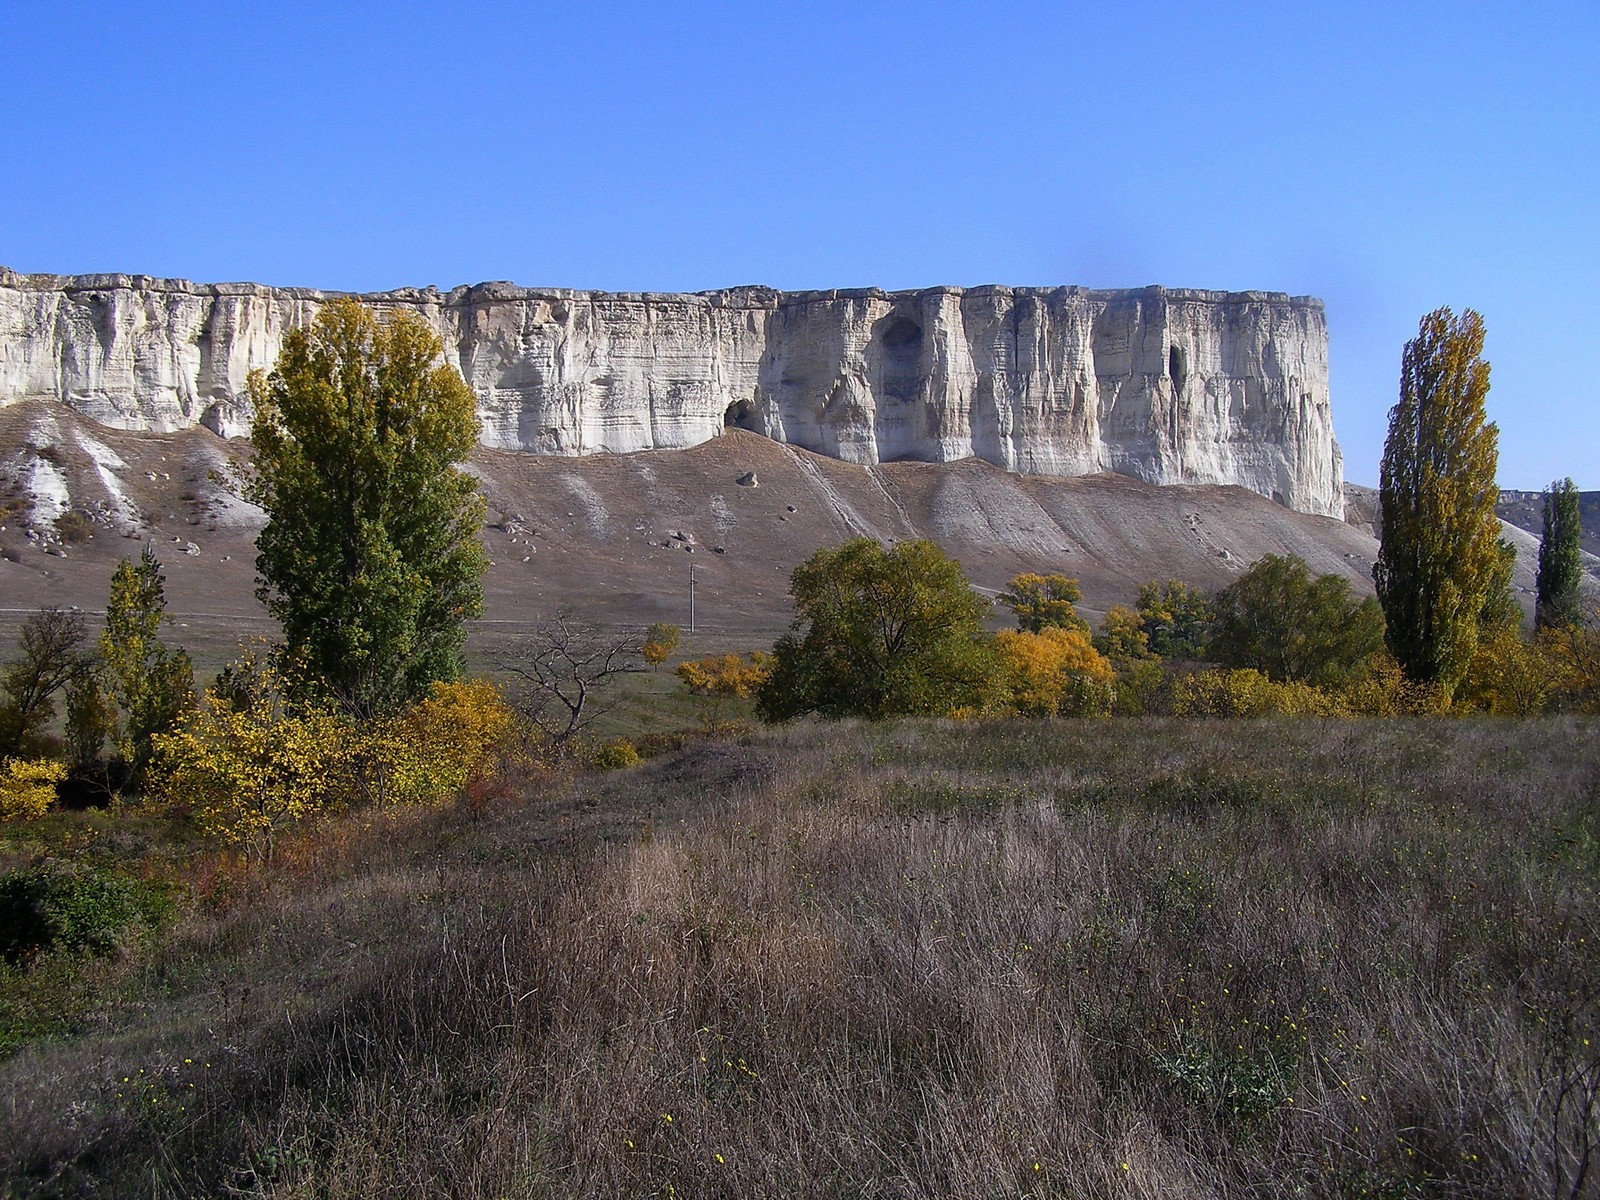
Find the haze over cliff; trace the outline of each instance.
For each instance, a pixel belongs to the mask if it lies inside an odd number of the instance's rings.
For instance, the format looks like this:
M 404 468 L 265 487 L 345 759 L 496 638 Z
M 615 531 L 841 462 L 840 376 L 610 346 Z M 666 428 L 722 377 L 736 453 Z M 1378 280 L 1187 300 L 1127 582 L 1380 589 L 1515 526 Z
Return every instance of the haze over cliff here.
M 451 290 L 405 289 L 360 297 L 381 310 L 410 309 L 428 321 L 477 397 L 486 447 L 574 455 L 695 446 L 735 426 L 852 463 L 981 459 L 1018 473 L 1071 476 L 1111 471 L 1154 483 L 1239 484 L 1302 513 L 1342 515 L 1342 464 L 1332 427 L 1328 390 L 1326 324 L 1320 300 L 1261 292 L 985 287 L 792 292 L 753 287 L 689 294 L 587 292 L 490 283 Z M 0 406 L 37 398 L 57 401 L 116 429 L 170 431 L 201 424 L 230 437 L 248 429 L 247 374 L 273 365 L 287 330 L 306 324 L 334 293 L 246 284 L 203 284 L 125 275 L 22 275 L 0 267 Z

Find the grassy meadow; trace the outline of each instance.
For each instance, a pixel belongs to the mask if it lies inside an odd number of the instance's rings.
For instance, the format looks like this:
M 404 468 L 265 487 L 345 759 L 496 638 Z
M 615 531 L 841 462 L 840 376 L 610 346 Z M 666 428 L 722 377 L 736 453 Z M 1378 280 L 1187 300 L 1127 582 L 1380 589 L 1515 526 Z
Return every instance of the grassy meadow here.
M 335 817 L 284 844 L 270 873 L 182 846 L 177 828 L 110 814 L 56 814 L 33 832 L 118 861 L 175 892 L 168 923 L 115 958 L 6 969 L 0 995 L 8 1052 L 0 1072 L 0 1195 L 40 1196 L 479 1197 L 1589 1197 L 1600 1190 L 1600 762 L 1593 719 L 1528 721 L 1037 721 L 802 724 L 691 744 L 624 771 L 530 775 L 475 806 Z

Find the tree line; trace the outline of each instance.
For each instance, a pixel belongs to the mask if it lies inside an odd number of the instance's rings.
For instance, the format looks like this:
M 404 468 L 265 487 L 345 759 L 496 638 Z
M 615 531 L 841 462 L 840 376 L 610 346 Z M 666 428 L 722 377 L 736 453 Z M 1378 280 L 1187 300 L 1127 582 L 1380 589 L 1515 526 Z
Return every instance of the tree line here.
M 758 712 L 777 721 L 807 713 L 877 717 L 915 713 L 1163 711 L 1213 714 L 1463 712 L 1527 715 L 1554 706 L 1596 709 L 1596 626 L 1581 614 L 1577 495 L 1570 478 L 1546 489 L 1534 637 L 1525 639 L 1511 582 L 1515 556 L 1495 516 L 1498 430 L 1485 414 L 1489 380 L 1481 316 L 1441 309 L 1426 316 L 1403 354 L 1399 400 L 1391 412 L 1380 482 L 1380 549 L 1373 573 L 1377 599 L 1354 600 L 1347 579 L 1312 576 L 1304 560 L 1270 554 L 1213 597 L 1176 580 L 1144 586 L 1133 609 L 1114 605 L 1094 638 L 1073 606 L 1080 596 L 1076 581 L 1059 575 L 1019 575 L 999 600 L 1016 614 L 1019 631 L 989 639 L 980 624 L 987 605 L 932 542 L 905 543 L 885 550 L 865 538 L 814 556 L 793 575 L 794 629 L 775 645 L 770 675 L 757 694 Z M 1157 671 L 1161 660 L 1206 661 L 1219 671 Z

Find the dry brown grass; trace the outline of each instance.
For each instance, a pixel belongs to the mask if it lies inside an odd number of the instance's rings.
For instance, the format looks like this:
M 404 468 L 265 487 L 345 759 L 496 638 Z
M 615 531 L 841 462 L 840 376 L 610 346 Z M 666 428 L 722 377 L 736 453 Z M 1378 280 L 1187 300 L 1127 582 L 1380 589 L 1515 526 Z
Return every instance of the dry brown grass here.
M 139 1010 L 104 1014 L 102 1029 L 28 1049 L 0 1068 L 0 1163 L 12 1195 L 896 1197 L 1079 1196 L 1596 1196 L 1600 1132 L 1596 881 L 1600 878 L 1600 771 L 1593 721 L 1530 723 L 1036 723 L 807 726 L 696 746 L 633 771 L 533 787 L 525 802 L 467 824 L 439 818 L 403 830 L 346 828 L 337 847 L 214 916 L 200 916 L 137 972 Z

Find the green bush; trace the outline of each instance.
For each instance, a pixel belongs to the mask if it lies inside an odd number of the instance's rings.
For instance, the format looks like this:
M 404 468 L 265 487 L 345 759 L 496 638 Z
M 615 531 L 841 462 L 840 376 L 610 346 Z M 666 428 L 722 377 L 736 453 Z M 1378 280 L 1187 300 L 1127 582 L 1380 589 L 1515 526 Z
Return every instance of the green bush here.
M 50 862 L 10 872 L 0 880 L 0 957 L 13 964 L 24 963 L 40 953 L 53 950 L 99 954 L 111 953 L 123 945 L 129 926 L 146 915 L 143 898 L 129 881 L 112 874 L 66 863 Z

